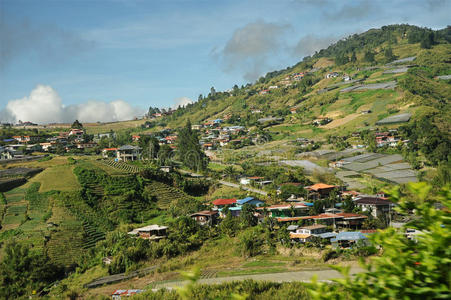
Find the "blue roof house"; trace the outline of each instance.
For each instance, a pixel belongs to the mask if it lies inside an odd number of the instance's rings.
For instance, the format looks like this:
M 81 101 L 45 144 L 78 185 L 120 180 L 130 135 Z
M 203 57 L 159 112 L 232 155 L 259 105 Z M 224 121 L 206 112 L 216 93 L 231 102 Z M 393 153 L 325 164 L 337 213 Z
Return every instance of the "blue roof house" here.
M 368 239 L 365 235 L 360 232 L 339 232 L 336 237 L 331 239 L 332 246 L 336 247 L 339 246 L 346 248 L 352 247 L 354 245 L 358 243 L 361 244 L 366 245 L 370 244 Z
M 264 204 L 264 202 L 253 197 L 247 197 L 243 199 L 240 199 L 236 201 L 237 205 L 241 206 L 245 204 L 250 204 L 258 207 Z

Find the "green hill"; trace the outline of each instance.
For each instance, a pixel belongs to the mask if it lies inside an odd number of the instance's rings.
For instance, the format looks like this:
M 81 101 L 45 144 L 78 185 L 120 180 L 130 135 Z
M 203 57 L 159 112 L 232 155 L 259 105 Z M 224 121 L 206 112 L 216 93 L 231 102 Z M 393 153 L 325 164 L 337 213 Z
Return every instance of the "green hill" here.
M 349 36 L 286 69 L 267 73 L 253 84 L 240 87 L 235 86 L 231 91 L 210 93 L 207 97 L 199 97 L 199 101 L 177 110 L 171 115 L 157 120 L 157 126 L 150 130 L 158 130 L 165 127 L 176 128 L 182 126 L 189 118 L 194 125 L 219 118 L 225 120 L 225 125 L 243 125 L 256 132 L 266 131 L 273 140 L 292 140 L 300 137 L 311 138 L 321 141 L 327 141 L 329 136 L 349 136 L 354 132 L 363 132 L 383 127 L 376 123 L 387 117 L 404 113 L 412 114 L 410 121 L 406 124 L 383 125 L 389 129 L 405 125 L 404 138 L 418 141 L 430 140 L 431 147 L 414 149 L 422 152 L 433 165 L 446 161 L 446 153 L 431 154 L 433 148 L 440 149 L 450 148 L 450 124 L 446 117 L 450 112 L 449 102 L 451 91 L 449 80 L 440 80 L 437 76 L 451 74 L 451 27 L 436 31 L 409 25 L 392 25 Z M 433 127 L 434 137 L 413 132 L 419 125 Z M 315 127 L 313 123 L 328 117 L 332 122 Z M 258 122 L 258 119 L 276 117 L 281 121 Z M 327 78 L 327 74 L 337 73 L 337 77 Z M 348 76 L 353 80 L 345 81 L 344 76 Z

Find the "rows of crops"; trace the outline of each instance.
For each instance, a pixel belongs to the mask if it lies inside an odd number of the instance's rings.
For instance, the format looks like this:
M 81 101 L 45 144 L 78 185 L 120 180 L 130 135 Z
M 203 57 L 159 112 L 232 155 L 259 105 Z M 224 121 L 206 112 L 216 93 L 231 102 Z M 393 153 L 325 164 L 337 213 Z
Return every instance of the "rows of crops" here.
M 137 166 L 131 165 L 124 162 L 122 162 L 111 160 L 102 160 L 102 164 L 103 163 L 109 166 L 120 170 L 126 173 L 132 174 L 140 172 L 141 170 L 142 169 Z
M 171 202 L 175 201 L 179 199 L 189 198 L 189 196 L 184 193 L 180 190 L 163 183 L 154 181 L 149 184 L 152 195 L 156 197 L 158 206 L 163 209 L 167 209 L 171 203 Z
M 83 251 L 84 241 L 82 231 L 83 233 L 82 227 L 79 221 L 72 220 L 74 221 L 64 221 L 60 226 L 58 230 L 52 233 L 50 239 L 46 245 L 48 254 L 53 261 L 59 264 L 68 266 L 76 262 L 78 257 L 82 255 Z

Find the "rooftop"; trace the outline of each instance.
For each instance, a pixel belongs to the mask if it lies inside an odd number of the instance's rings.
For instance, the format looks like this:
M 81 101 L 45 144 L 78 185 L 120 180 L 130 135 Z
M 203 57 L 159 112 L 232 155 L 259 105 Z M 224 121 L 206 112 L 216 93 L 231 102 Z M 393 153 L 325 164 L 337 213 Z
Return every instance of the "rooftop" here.
M 191 214 L 191 216 L 212 216 L 216 214 L 218 214 L 218 212 L 216 211 L 212 211 L 204 210 L 206 211 L 202 211 Z
M 353 201 L 357 204 L 377 205 L 388 205 L 392 204 L 392 202 L 383 198 L 377 197 L 360 197 Z
M 310 186 L 307 186 L 306 189 L 317 191 L 319 190 L 326 189 L 336 188 L 338 186 L 332 185 L 330 185 L 322 183 L 318 183 Z
M 238 201 L 234 198 L 227 199 L 219 198 L 221 199 L 217 199 L 211 202 L 215 205 L 230 205 L 235 203 Z

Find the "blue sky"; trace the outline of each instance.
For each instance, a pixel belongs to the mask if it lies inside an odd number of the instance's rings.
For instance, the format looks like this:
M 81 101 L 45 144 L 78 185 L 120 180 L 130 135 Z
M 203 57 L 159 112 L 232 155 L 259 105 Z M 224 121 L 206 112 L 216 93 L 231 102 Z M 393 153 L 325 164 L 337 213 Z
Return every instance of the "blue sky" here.
M 139 1 L 127 0 L 78 1 L 66 0 L 62 1 L 0 0 L 0 111 L 12 100 L 29 97 L 31 91 L 39 85 L 49 86 L 57 93 L 64 105 L 79 105 L 88 101 L 102 101 L 107 102 L 122 99 L 134 107 L 146 108 L 150 106 L 168 107 L 185 97 L 195 100 L 200 93 L 207 94 L 212 85 L 218 90 L 226 90 L 237 84 L 251 82 L 267 72 L 293 65 L 305 56 L 345 36 L 388 24 L 406 23 L 441 29 L 450 23 L 451 0 L 335 1 L 330 0 L 244 1 L 208 1 L 168 0 Z

